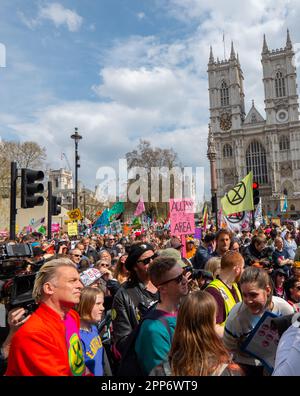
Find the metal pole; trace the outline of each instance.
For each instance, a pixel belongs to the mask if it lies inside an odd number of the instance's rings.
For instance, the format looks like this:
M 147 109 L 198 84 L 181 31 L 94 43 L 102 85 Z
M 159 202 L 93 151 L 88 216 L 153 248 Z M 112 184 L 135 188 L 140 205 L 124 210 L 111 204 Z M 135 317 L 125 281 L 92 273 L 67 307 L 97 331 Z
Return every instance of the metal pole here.
M 78 208 L 78 143 L 75 139 L 75 208 Z
M 48 236 L 48 240 L 50 240 L 52 236 L 52 182 L 50 181 L 48 181 L 48 222 L 47 220 L 48 227 L 47 225 L 48 230 L 47 232 Z
M 16 197 L 17 179 L 18 175 L 17 174 L 17 166 L 16 162 L 11 162 L 11 184 L 10 205 L 10 239 L 15 241 L 16 237 L 16 216 L 17 212 L 16 205 Z
M 84 188 L 83 192 L 84 202 L 83 210 L 84 208 L 83 212 L 84 220 L 86 217 L 86 191 Z

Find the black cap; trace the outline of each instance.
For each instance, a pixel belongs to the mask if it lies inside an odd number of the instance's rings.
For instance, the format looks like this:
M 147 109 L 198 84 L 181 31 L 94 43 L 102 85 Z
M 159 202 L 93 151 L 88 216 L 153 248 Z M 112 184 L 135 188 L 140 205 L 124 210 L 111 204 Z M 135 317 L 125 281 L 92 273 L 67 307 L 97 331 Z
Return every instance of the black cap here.
M 135 244 L 133 245 L 128 253 L 128 256 L 125 262 L 125 266 L 128 271 L 131 271 L 133 267 L 136 263 L 140 256 L 147 251 L 152 250 L 154 253 L 154 249 L 155 250 L 153 246 L 147 243 L 138 243 L 140 244 Z

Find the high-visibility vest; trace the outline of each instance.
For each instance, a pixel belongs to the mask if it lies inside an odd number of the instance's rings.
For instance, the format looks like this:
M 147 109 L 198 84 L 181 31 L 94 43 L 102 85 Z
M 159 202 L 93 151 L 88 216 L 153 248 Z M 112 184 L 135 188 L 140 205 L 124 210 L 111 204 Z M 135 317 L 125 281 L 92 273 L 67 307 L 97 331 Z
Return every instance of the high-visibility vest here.
M 226 318 L 225 318 L 224 322 L 219 325 L 224 326 L 229 313 L 231 310 L 236 304 L 237 303 L 234 298 L 230 290 L 222 281 L 218 279 L 214 279 L 207 287 L 212 287 L 218 290 L 220 293 L 224 301 Z M 236 294 L 238 297 L 239 302 L 242 301 L 241 293 L 240 292 L 236 283 L 233 283 L 232 286 L 235 290 Z

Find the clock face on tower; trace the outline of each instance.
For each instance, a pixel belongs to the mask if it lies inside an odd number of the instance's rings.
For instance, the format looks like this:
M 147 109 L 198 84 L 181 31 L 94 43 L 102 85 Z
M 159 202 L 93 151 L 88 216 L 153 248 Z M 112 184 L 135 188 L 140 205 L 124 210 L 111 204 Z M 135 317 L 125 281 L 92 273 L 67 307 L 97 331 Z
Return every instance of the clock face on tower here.
M 226 131 L 230 130 L 232 126 L 231 115 L 228 113 L 224 113 L 221 115 L 220 122 L 220 128 L 225 131 Z
M 277 122 L 282 123 L 287 121 L 288 119 L 288 112 L 284 109 L 280 109 L 276 114 L 276 118 Z

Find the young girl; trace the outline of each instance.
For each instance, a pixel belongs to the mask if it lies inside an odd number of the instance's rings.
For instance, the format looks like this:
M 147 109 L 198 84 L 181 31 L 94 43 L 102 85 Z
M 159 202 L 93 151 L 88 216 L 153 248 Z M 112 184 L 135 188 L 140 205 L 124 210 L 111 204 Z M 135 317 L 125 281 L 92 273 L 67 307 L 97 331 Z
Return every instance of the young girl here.
M 214 298 L 208 293 L 204 291 L 195 291 L 185 297 L 179 309 L 171 350 L 169 354 L 169 359 L 157 366 L 150 372 L 150 376 L 228 376 L 243 375 L 239 367 L 231 362 L 231 356 L 218 335 L 216 331 L 216 316 L 217 306 Z
M 77 310 L 80 316 L 80 336 L 85 358 L 85 363 L 89 370 L 96 376 L 109 375 L 109 368 L 106 362 L 104 363 L 106 359 L 105 351 L 102 342 L 95 324 L 101 321 L 104 310 L 103 304 L 104 300 L 104 296 L 103 292 L 96 288 L 91 287 L 87 287 L 83 289 Z
M 256 359 L 249 354 L 241 350 L 241 345 L 258 322 L 264 312 L 269 311 L 279 316 L 293 314 L 293 308 L 282 298 L 273 296 L 272 289 L 272 282 L 266 271 L 262 269 L 254 267 L 247 267 L 243 273 L 240 280 L 240 284 L 243 301 L 236 304 L 230 312 L 225 324 L 225 328 L 223 340 L 228 349 L 234 353 L 234 361 L 241 365 L 247 375 L 252 375 L 257 376 L 263 375 L 263 367 L 260 361 Z

